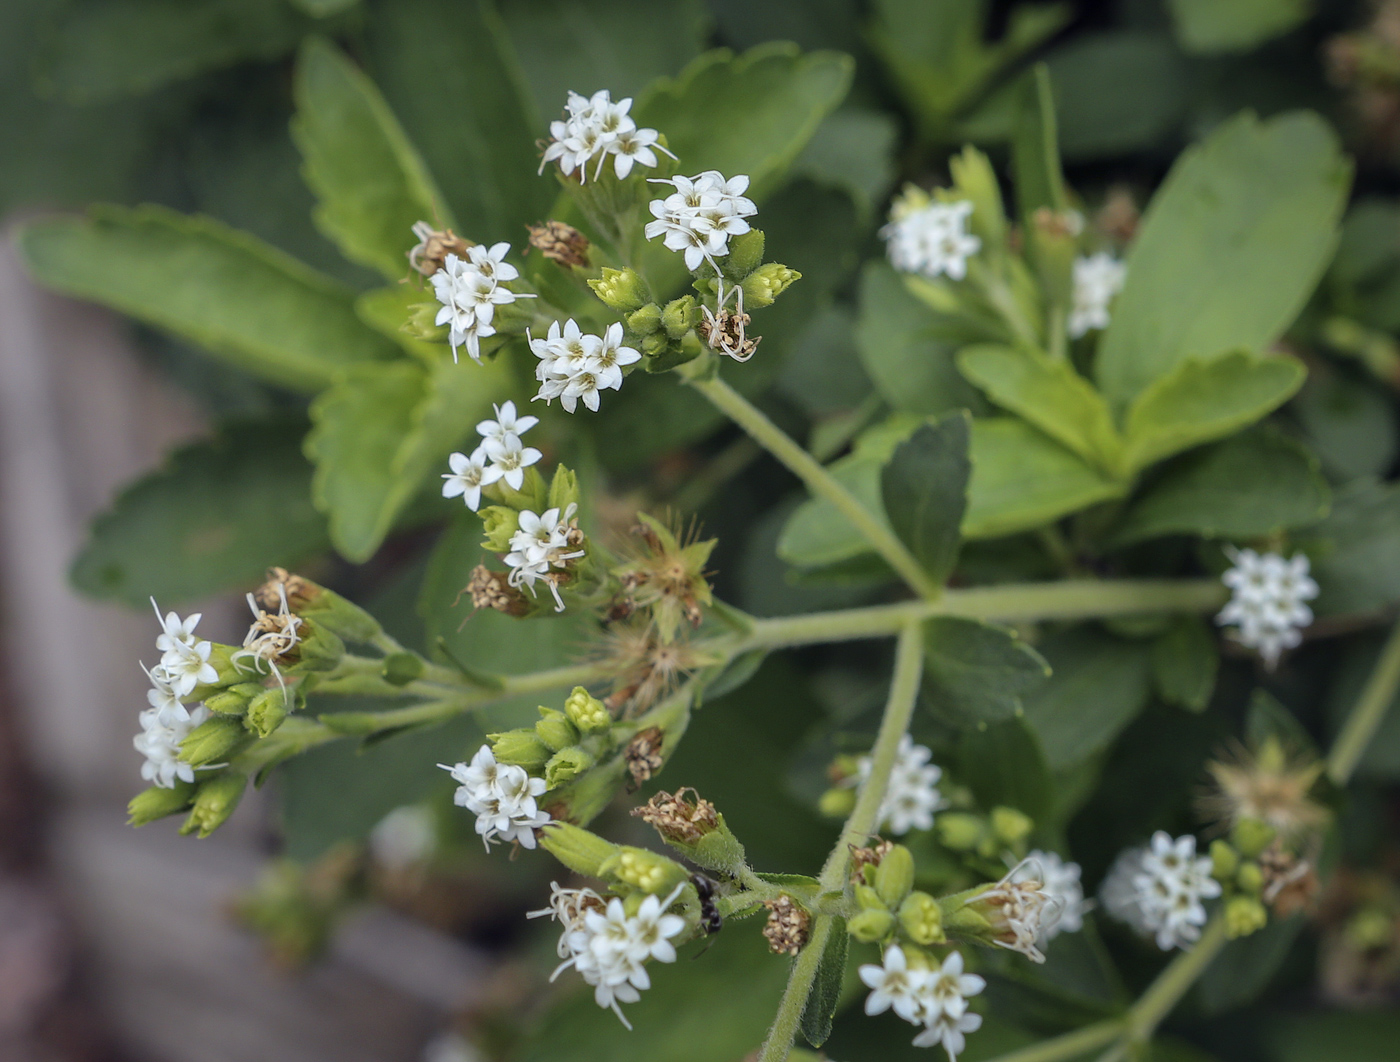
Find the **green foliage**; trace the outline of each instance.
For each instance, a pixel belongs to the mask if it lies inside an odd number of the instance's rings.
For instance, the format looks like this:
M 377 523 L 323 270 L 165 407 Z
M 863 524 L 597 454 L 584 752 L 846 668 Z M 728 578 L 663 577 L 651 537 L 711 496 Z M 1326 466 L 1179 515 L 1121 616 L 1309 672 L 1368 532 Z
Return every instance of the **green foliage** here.
M 1298 540 L 1315 559 L 1312 572 L 1321 589 L 1313 608 L 1320 615 L 1355 612 L 1364 613 L 1382 609 L 1400 599 L 1400 488 L 1370 483 L 1359 483 L 1336 493 L 1329 517 L 1299 534 Z
M 969 418 L 954 414 L 933 425 L 922 426 L 896 449 L 881 473 L 881 496 L 893 529 L 934 582 L 944 582 L 956 563 L 969 469 L 968 450 Z
M 957 749 L 958 778 L 971 789 L 981 807 L 990 808 L 1001 806 L 1015 808 L 1035 820 L 1043 821 L 1053 798 L 1052 781 L 1046 759 L 1034 730 L 1029 726 L 1026 718 L 1014 717 L 982 727 L 970 727 L 961 733 Z
M 1293 1013 L 1271 1013 L 1267 1028 L 1268 1062 L 1323 1062 L 1330 1059 L 1346 1058 L 1350 1062 L 1384 1062 L 1393 1055 L 1396 1038 L 1400 1033 L 1400 1020 L 1392 1011 L 1376 1011 L 1297 1014 Z
M 834 1016 L 841 1001 L 843 983 L 846 972 L 850 939 L 847 930 L 846 919 L 837 917 L 833 921 L 817 971 L 813 990 L 803 1011 L 801 1025 L 802 1036 L 814 1047 L 821 1047 L 830 1037 Z
M 1010 630 L 987 623 L 951 617 L 935 617 L 924 624 L 925 659 L 921 703 L 941 721 L 961 727 L 1000 722 L 1021 714 L 1022 698 L 1048 678 L 1051 669 L 1044 659 Z
M 1219 654 L 1212 632 L 1204 621 L 1191 617 L 1179 617 L 1152 642 L 1151 657 L 1153 685 L 1160 699 L 1195 712 L 1205 711 L 1213 692 L 1219 668 Z
M 1184 49 L 1191 52 L 1210 53 L 1245 51 L 1292 30 L 1309 18 L 1313 12 L 1313 0 L 1169 0 L 1177 35 Z

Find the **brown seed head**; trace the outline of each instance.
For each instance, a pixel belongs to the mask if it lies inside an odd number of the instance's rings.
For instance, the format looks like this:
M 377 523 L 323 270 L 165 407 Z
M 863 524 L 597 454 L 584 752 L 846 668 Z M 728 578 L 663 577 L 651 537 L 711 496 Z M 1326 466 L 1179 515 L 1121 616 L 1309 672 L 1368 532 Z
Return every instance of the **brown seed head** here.
M 654 826 L 665 839 L 689 845 L 693 844 L 718 827 L 718 816 L 714 805 L 700 797 L 697 791 L 689 787 L 684 787 L 673 794 L 662 791 L 655 794 L 647 804 L 633 809 L 631 814 Z M 687 801 L 687 792 L 692 799 Z
M 1258 863 L 1263 874 L 1262 899 L 1271 906 L 1276 917 L 1286 918 L 1313 905 L 1321 886 L 1311 862 L 1285 849 L 1277 839 L 1259 856 Z
M 863 868 L 868 865 L 878 867 L 887 853 L 894 847 L 893 843 L 887 840 L 880 840 L 874 847 L 851 847 L 851 869 L 853 882 L 858 884 L 863 883 Z
M 508 584 L 508 573 L 492 571 L 483 565 L 478 565 L 472 572 L 466 591 L 470 594 L 474 607 L 491 609 L 515 616 L 521 616 L 529 611 L 529 604 L 522 592 Z
M 797 955 L 807 943 L 810 933 L 811 915 L 788 895 L 782 894 L 775 900 L 764 902 L 770 912 L 763 934 L 769 944 L 770 950 L 776 954 Z
M 279 610 L 282 602 L 278 584 L 285 590 L 289 608 L 295 612 L 312 603 L 322 592 L 321 587 L 300 576 L 289 573 L 285 568 L 274 567 L 267 569 L 266 580 L 254 593 L 255 600 L 263 609 Z
M 408 259 L 412 268 L 423 276 L 431 276 L 444 267 L 446 257 L 451 253 L 463 258 L 468 248 L 474 246 L 472 242 L 456 235 L 449 229 L 440 231 L 433 228 L 428 222 L 420 221 L 414 225 L 412 231 L 419 241 L 408 253 Z
M 747 337 L 746 329 L 751 319 L 747 313 L 730 311 L 722 307 L 718 313 L 711 315 L 707 309 L 704 319 L 697 325 L 697 331 L 710 347 L 718 350 L 742 362 L 750 359 L 762 337 Z
M 659 727 L 652 726 L 639 731 L 628 744 L 624 754 L 625 761 L 633 780 L 633 789 L 650 779 L 663 765 L 662 751 L 664 736 L 664 731 Z
M 550 220 L 540 225 L 527 226 L 530 244 L 540 250 L 545 257 L 566 268 L 585 267 L 589 264 L 589 240 L 576 229 L 560 221 Z

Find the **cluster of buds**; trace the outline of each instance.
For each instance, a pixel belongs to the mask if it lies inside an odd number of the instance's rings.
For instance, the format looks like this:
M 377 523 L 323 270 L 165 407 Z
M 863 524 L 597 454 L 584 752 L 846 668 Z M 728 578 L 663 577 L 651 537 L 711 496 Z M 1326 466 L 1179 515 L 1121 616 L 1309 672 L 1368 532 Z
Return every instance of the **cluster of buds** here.
M 936 825 L 937 834 L 943 846 L 953 851 L 973 853 L 985 860 L 999 859 L 1007 852 L 1019 857 L 1025 854 L 1027 841 L 1034 827 L 1034 821 L 1017 809 L 1004 806 L 995 806 L 985 815 L 970 811 L 949 811 L 939 816 Z
M 572 781 L 617 751 L 618 738 L 614 733 L 614 720 L 601 701 L 591 695 L 582 687 L 575 687 L 566 700 L 563 711 L 543 706 L 538 707 L 540 718 L 534 726 L 487 735 L 491 750 L 497 762 L 522 768 L 532 776 L 543 780 L 546 792 L 551 792 Z
M 857 910 L 848 923 L 848 931 L 854 939 L 867 943 L 887 944 L 897 940 L 921 947 L 945 943 L 947 939 L 943 926 L 943 913 L 938 901 L 928 893 L 914 889 L 915 866 L 913 856 L 907 847 L 886 842 L 876 848 L 860 850 L 854 877 L 853 893 Z
M 502 558 L 510 570 L 501 577 L 481 568 L 474 572 L 469 588 L 475 607 L 488 607 L 519 616 L 539 610 L 537 584 L 543 584 L 554 601 L 554 611 L 564 611 L 565 603 L 561 591 L 566 587 L 577 590 L 581 582 L 589 581 L 592 570 L 587 539 L 577 520 L 579 492 L 576 475 L 563 466 L 557 467 L 548 485 L 533 465 L 523 470 L 517 487 L 503 478 L 490 486 L 500 502 L 480 509 L 485 532 L 484 547 Z
M 1228 935 L 1233 938 L 1249 935 L 1267 925 L 1270 910 L 1277 917 L 1286 918 L 1311 904 L 1318 890 L 1318 881 L 1311 861 L 1290 850 L 1272 827 L 1257 819 L 1245 819 L 1236 824 L 1228 839 L 1215 839 L 1209 850 L 1212 876 L 1221 886 Z

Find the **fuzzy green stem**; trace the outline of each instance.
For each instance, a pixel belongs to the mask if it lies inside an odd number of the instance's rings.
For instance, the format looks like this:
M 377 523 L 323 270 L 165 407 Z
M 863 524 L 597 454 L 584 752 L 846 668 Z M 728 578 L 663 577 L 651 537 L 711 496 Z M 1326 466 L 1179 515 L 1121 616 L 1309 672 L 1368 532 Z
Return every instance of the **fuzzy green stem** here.
M 1060 1062 L 1064 1060 L 1078 1058 L 1087 1053 L 1117 1040 L 1124 1032 L 1124 1022 L 1116 1019 L 1093 1024 L 1031 1046 L 997 1056 L 992 1062 Z
M 1337 786 L 1345 786 L 1394 700 L 1400 681 L 1400 621 L 1396 622 L 1361 694 L 1351 711 L 1328 756 L 1327 772 L 1329 780 Z
M 820 874 L 821 892 L 843 888 L 848 882 L 851 846 L 863 844 L 878 825 L 879 809 L 885 797 L 901 739 L 907 731 L 917 698 L 923 663 L 922 630 L 917 620 L 907 620 L 900 631 L 890 691 L 871 757 L 871 770 L 858 796 L 856 804 Z M 756 1062 L 782 1062 L 787 1059 L 834 922 L 830 914 L 819 914 L 814 920 L 809 940 L 794 962 L 776 1017 Z
M 1227 942 L 1227 928 L 1223 913 L 1217 913 L 1204 930 L 1200 939 L 1191 949 L 1177 956 L 1163 971 L 1129 1011 L 1127 1037 L 1131 1042 L 1146 1043 L 1160 1024 L 1215 958 Z
M 690 383 L 800 479 L 814 495 L 830 501 L 890 565 L 917 593 L 926 598 L 937 598 L 942 588 L 928 574 L 889 527 L 873 514 L 822 465 L 745 398 L 715 375 L 707 380 L 694 380 Z

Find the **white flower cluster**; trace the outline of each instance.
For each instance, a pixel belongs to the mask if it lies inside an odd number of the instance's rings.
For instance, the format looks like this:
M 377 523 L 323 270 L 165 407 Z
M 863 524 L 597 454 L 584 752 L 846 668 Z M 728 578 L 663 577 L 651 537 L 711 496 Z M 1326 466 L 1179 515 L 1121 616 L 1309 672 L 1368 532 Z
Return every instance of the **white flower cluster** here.
M 683 932 L 686 922 L 681 916 L 666 913 L 685 886 L 678 886 L 665 899 L 650 894 L 639 903 L 634 914 L 627 915 L 623 900 L 615 897 L 606 902 L 591 889 L 563 889 L 556 883 L 552 885 L 551 907 L 530 913 L 529 917 L 549 916 L 557 919 L 563 927 L 557 953 L 566 960 L 555 970 L 551 980 L 572 966 L 594 990 L 595 1000 L 600 1007 L 611 1008 L 630 1031 L 631 1027 L 618 1004 L 636 1002 L 651 984 L 645 966 L 648 959 L 671 964 L 677 957 L 671 939 Z
M 533 830 L 550 822 L 550 817 L 538 808 L 536 800 L 546 789 L 545 780 L 531 777 L 521 766 L 497 763 L 489 745 L 483 745 L 468 763 L 460 762 L 453 766 L 438 764 L 460 785 L 454 796 L 454 804 L 466 808 L 477 816 L 475 831 L 481 835 L 488 851 L 493 842 L 517 842 L 529 850 L 537 846 Z
M 1082 928 L 1084 914 L 1088 908 L 1085 901 L 1081 879 L 1082 870 L 1079 864 L 1062 860 L 1058 854 L 1037 849 L 1031 852 L 1009 875 L 1011 882 L 1038 881 L 1042 892 L 1051 898 L 1046 917 L 1042 919 L 1038 941 L 1049 941 L 1062 932 L 1076 932 Z
M 536 581 L 544 581 L 556 601 L 556 612 L 564 612 L 565 606 L 558 589 L 559 579 L 551 569 L 565 569 L 569 561 L 586 555 L 583 549 L 571 549 L 571 522 L 577 506 L 571 502 L 562 514 L 557 507 L 540 514 L 525 509 L 518 514 L 519 526 L 510 541 L 511 552 L 506 555 L 505 562 L 511 566 L 507 584 L 518 590 L 523 584 L 534 596 Z
M 524 446 L 521 440 L 523 434 L 538 423 L 538 418 L 531 416 L 518 416 L 513 401 L 494 406 L 497 419 L 479 422 L 476 429 L 483 441 L 470 456 L 455 451 L 448 459 L 451 472 L 443 475 L 445 481 L 442 490 L 443 498 L 463 497 L 465 504 L 475 512 L 480 506 L 482 488 L 502 480 L 518 491 L 523 485 L 524 469 L 538 462 L 542 455 L 538 449 Z
M 566 411 L 573 414 L 580 398 L 590 411 L 598 411 L 601 389 L 619 390 L 623 380 L 623 367 L 636 363 L 642 358 L 637 350 L 623 345 L 623 325 L 616 322 L 610 325 L 602 336 L 584 333 L 572 318 L 561 326 L 557 321 L 552 323 L 545 339 L 529 338 L 530 349 L 539 360 L 535 371 L 541 388 L 535 398 L 549 403 L 557 397 Z
M 1154 935 L 1162 951 L 1184 946 L 1198 939 L 1207 917 L 1203 901 L 1221 896 L 1221 885 L 1211 876 L 1212 862 L 1209 856 L 1196 856 L 1196 838 L 1188 834 L 1175 839 L 1160 830 L 1152 838 L 1150 847 L 1128 849 L 1118 857 L 1101 887 L 1100 894 L 1106 910 L 1141 933 Z
M 658 164 L 654 148 L 675 159 L 674 155 L 659 143 L 657 130 L 639 127 L 628 114 L 633 101 L 628 97 L 613 103 L 607 90 L 600 90 L 587 98 L 570 90 L 566 104 L 566 119 L 551 122 L 550 129 L 553 140 L 544 151 L 539 172 L 551 161 L 557 160 L 562 173 L 569 176 L 578 168 L 581 183 L 587 180 L 588 163 L 596 157 L 599 161 L 593 179 L 600 177 L 608 158 L 613 157 L 616 177 L 620 180 L 628 177 L 635 163 L 654 168 Z
M 133 737 L 133 746 L 147 758 L 141 769 L 142 778 L 160 788 L 174 788 L 176 780 L 192 783 L 195 779 L 192 765 L 179 760 L 180 746 L 191 731 L 209 718 L 209 711 L 201 704 L 185 712 L 185 718 L 173 720 L 170 724 L 161 723 L 158 708 L 143 710 L 138 717 L 143 731 Z
M 880 808 L 877 830 L 897 836 L 906 834 L 913 829 L 928 830 L 933 828 L 935 812 L 944 805 L 937 785 L 942 775 L 941 768 L 929 762 L 932 756 L 931 750 L 924 746 L 915 744 L 909 735 L 905 734 L 900 741 L 885 797 Z M 872 759 L 864 755 L 858 762 L 858 774 L 844 783 L 848 785 L 863 785 L 871 771 Z
M 684 251 L 686 268 L 694 272 L 706 260 L 714 267 L 715 259 L 727 254 L 729 238 L 749 232 L 751 227 L 745 219 L 756 214 L 756 205 L 744 195 L 749 185 L 749 178 L 743 174 L 727 179 L 720 172 L 711 170 L 692 177 L 677 176 L 669 179 L 649 179 L 654 183 L 670 184 L 675 190 L 663 199 L 652 200 L 649 207 L 654 219 L 645 226 L 644 233 L 648 241 L 662 235 L 665 247 L 675 251 Z
M 177 779 L 189 782 L 194 780 L 192 767 L 178 760 L 180 745 L 189 732 L 208 718 L 208 711 L 201 705 L 191 709 L 182 702 L 198 685 L 216 682 L 219 675 L 210 660 L 212 644 L 193 633 L 203 614 L 196 613 L 183 620 L 173 611 L 161 617 L 158 605 L 151 599 L 162 631 L 155 642 L 162 655 L 155 668 L 145 669 L 152 686 L 147 695 L 150 707 L 140 713 L 139 721 L 142 731 L 133 738 L 135 748 L 148 758 L 142 768 L 142 777 L 162 788 L 173 788 Z
M 1252 549 L 1231 549 L 1226 550 L 1234 563 L 1222 576 L 1222 582 L 1231 590 L 1232 598 L 1216 617 L 1217 624 L 1235 626 L 1234 638 L 1244 645 L 1257 650 L 1269 669 L 1276 665 L 1282 652 L 1301 644 L 1301 631 L 1313 622 L 1313 614 L 1306 602 L 1318 596 L 1319 586 L 1309 575 L 1309 558 L 1300 552 L 1287 561 L 1277 553 L 1258 554 Z
M 867 964 L 860 967 L 858 973 L 864 984 L 872 990 L 865 1003 L 865 1014 L 874 1016 L 892 1008 L 896 1015 L 909 1023 L 926 1027 L 912 1042 L 916 1047 L 931 1047 L 942 1043 L 951 1062 L 965 1048 L 965 1034 L 977 1030 L 982 1024 L 981 1016 L 969 1011 L 967 999 L 983 991 L 986 981 L 976 974 L 964 974 L 964 963 L 960 952 L 951 952 L 939 967 L 910 966 L 900 945 L 891 945 L 885 952 L 882 965 Z
M 980 238 L 968 232 L 966 227 L 974 206 L 969 200 L 951 203 L 931 202 L 921 206 L 897 202 L 891 213 L 891 221 L 879 231 L 887 242 L 887 252 L 892 264 L 900 271 L 919 274 L 932 278 L 944 275 L 959 281 L 966 276 L 968 259 L 981 248 Z
M 1091 256 L 1076 258 L 1073 267 L 1072 305 L 1067 322 L 1067 329 L 1070 336 L 1077 339 L 1094 329 L 1105 329 L 1110 321 L 1109 307 L 1112 301 L 1122 288 L 1126 277 L 1126 266 L 1108 252 L 1099 252 Z
M 436 325 L 449 325 L 449 338 L 455 361 L 459 346 L 465 345 L 471 357 L 480 363 L 480 339 L 497 334 L 493 324 L 496 307 L 512 303 L 519 298 L 534 298 L 533 294 L 512 291 L 503 284 L 518 277 L 518 269 L 503 260 L 510 249 L 509 243 L 501 242 L 487 248 L 479 244 L 467 248 L 465 259 L 449 252 L 442 267 L 429 278 L 441 307 L 436 317 Z

